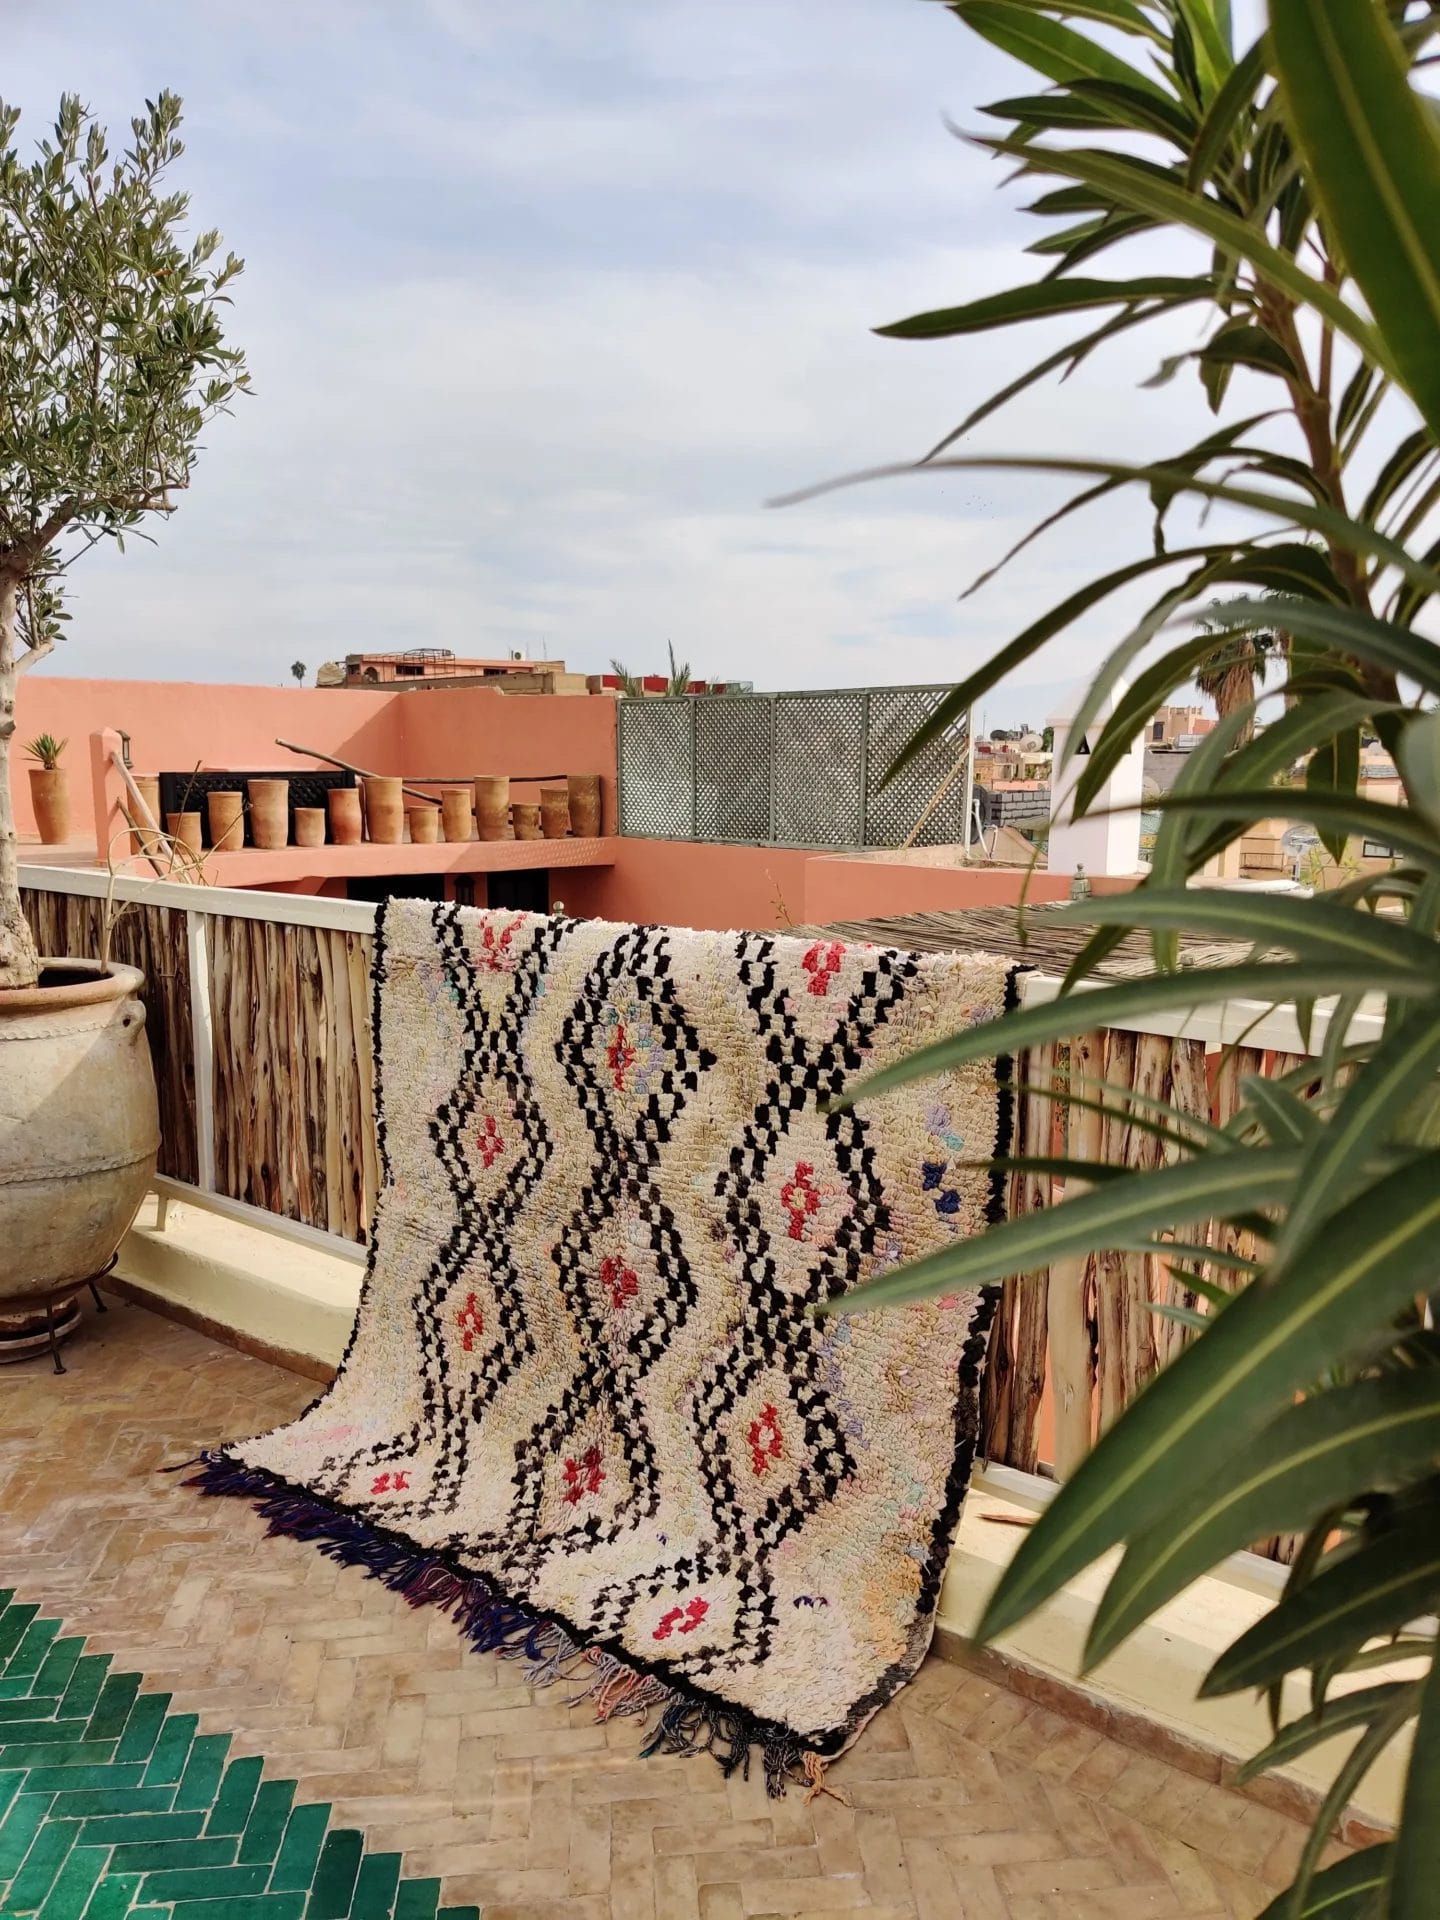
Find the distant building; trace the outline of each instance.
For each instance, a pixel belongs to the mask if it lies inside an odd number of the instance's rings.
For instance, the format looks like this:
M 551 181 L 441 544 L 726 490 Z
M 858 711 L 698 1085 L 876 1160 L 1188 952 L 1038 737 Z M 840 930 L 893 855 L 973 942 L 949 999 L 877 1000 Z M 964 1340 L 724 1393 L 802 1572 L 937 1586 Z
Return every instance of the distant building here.
M 1200 705 L 1181 706 L 1167 705 L 1159 708 L 1148 724 L 1146 739 L 1149 746 L 1170 746 L 1182 751 L 1198 743 L 1198 739 L 1212 731 L 1216 724 L 1215 716 Z
M 702 680 L 692 679 L 687 682 L 686 693 L 691 694 L 749 693 L 754 691 L 753 682 L 709 682 Z M 666 675 L 635 676 L 639 682 L 639 691 L 648 696 L 665 695 L 670 692 L 671 683 Z M 620 676 L 609 672 L 598 677 L 603 690 L 619 695 L 623 690 Z
M 339 684 L 348 687 L 391 686 L 415 681 L 460 680 L 474 683 L 518 673 L 529 675 L 544 674 L 565 675 L 564 661 L 529 661 L 518 649 L 502 658 L 460 658 L 451 649 L 422 647 L 393 652 L 358 653 L 345 656 Z M 322 668 L 316 684 L 338 684 L 331 676 L 331 669 Z

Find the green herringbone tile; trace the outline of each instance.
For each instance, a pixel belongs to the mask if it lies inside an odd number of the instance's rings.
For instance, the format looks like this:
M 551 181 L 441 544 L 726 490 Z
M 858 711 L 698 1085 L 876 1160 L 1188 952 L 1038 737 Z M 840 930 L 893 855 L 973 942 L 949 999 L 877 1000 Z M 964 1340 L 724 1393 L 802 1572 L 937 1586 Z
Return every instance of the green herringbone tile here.
M 170 1712 L 170 1695 L 142 1692 L 142 1675 L 111 1672 L 110 1656 L 86 1654 L 83 1638 L 62 1635 L 62 1623 L 0 1588 L 0 1920 L 319 1920 L 480 1920 L 477 1907 L 440 1908 L 438 1880 L 402 1880 L 399 1854 L 366 1852 L 362 1833 L 330 1829 L 327 1804 L 294 1804 L 295 1781 L 263 1778 L 262 1757 L 229 1758 L 230 1736 L 198 1733 L 196 1715 Z

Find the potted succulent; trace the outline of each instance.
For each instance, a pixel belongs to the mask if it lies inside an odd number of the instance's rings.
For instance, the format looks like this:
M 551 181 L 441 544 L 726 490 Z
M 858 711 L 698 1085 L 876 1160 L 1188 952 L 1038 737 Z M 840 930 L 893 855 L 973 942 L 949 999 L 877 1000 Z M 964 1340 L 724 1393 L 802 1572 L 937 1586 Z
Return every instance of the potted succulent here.
M 45 845 L 64 844 L 70 837 L 70 812 L 66 771 L 58 764 L 67 742 L 43 732 L 26 745 L 25 752 L 37 763 L 29 771 L 33 808 L 40 840 Z
M 112 157 L 104 131 L 73 96 L 63 96 L 53 130 L 30 159 L 17 148 L 18 111 L 0 103 L 0 281 L 6 288 L 7 323 L 0 335 L 0 701 L 0 1247 L 0 1314 L 53 1309 L 110 1261 L 154 1173 L 159 1128 L 138 971 L 104 958 L 39 956 L 22 908 L 10 773 L 18 681 L 56 647 L 64 617 L 61 594 L 66 567 L 103 538 L 115 540 L 174 508 L 192 476 L 200 434 L 248 383 L 242 354 L 223 341 L 224 288 L 242 266 L 233 256 L 217 261 L 218 234 L 186 235 L 188 202 L 165 177 L 181 154 L 179 98 L 163 92 L 133 121 L 126 151 Z M 58 751 L 41 753 L 34 778 L 55 774 Z

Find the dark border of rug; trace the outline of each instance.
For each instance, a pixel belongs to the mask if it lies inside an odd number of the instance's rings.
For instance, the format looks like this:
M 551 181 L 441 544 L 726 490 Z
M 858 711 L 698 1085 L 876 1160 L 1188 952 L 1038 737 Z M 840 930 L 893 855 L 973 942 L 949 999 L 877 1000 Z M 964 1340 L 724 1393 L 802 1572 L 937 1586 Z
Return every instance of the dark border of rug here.
M 818 1784 L 825 1763 L 843 1751 L 871 1718 L 919 1669 L 910 1649 L 851 1710 L 844 1727 L 809 1736 L 759 1716 L 617 1644 L 590 1637 L 554 1609 L 538 1612 L 506 1591 L 503 1582 L 466 1568 L 458 1556 L 422 1547 L 410 1538 L 320 1498 L 314 1492 L 216 1449 L 189 1463 L 201 1469 L 182 1484 L 208 1497 L 246 1497 L 267 1524 L 267 1534 L 308 1541 L 342 1565 L 358 1566 L 415 1606 L 430 1605 L 451 1616 L 475 1650 L 527 1661 L 531 1685 L 588 1679 L 576 1702 L 596 1695 L 597 1717 L 642 1716 L 661 1705 L 659 1721 L 641 1749 L 642 1756 L 710 1753 L 727 1777 L 739 1769 L 748 1778 L 751 1748 L 761 1748 L 768 1793 L 779 1798 L 790 1781 Z M 960 1436 L 935 1523 L 916 1605 L 916 1624 L 928 1623 L 927 1650 L 951 1547 L 959 1526 L 978 1443 L 985 1358 L 1001 1287 L 984 1286 L 957 1367 L 954 1427 Z M 380 1005 L 386 953 L 387 899 L 377 910 L 372 967 L 372 1029 L 375 1039 L 375 1104 L 382 1196 L 390 1181 L 383 1099 Z M 1010 1154 L 1014 1128 L 1013 1058 L 999 1053 L 995 1059 L 997 1114 L 995 1158 Z M 287 1426 L 322 1404 L 346 1369 L 355 1345 L 374 1273 L 379 1215 L 378 1200 L 356 1318 L 334 1379 Z M 990 1226 L 1004 1222 L 1007 1171 L 992 1166 L 984 1217 Z M 1032 969 L 1022 963 L 1007 972 L 1003 1012 L 1017 1008 L 1019 976 Z M 968 1402 L 974 1413 L 974 1431 L 964 1434 L 962 1416 Z M 436 903 L 434 920 L 457 909 L 447 903 Z

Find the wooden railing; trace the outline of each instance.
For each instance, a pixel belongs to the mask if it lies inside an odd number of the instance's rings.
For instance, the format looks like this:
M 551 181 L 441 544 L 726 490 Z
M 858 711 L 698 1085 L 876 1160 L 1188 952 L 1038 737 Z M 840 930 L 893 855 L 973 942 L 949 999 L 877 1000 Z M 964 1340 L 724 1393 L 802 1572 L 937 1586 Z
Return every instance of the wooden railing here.
M 375 910 L 373 904 L 133 879 L 86 871 L 22 869 L 22 897 L 42 952 L 98 958 L 109 921 L 111 957 L 141 967 L 161 1114 L 160 1176 L 306 1239 L 321 1234 L 334 1250 L 352 1253 L 367 1237 L 379 1176 L 374 1106 L 369 977 Z
M 112 955 L 142 968 L 162 1117 L 161 1173 L 168 1187 L 355 1258 L 366 1237 L 378 1183 L 368 980 L 375 909 L 369 904 L 118 878 L 107 906 L 108 875 L 27 867 L 22 873 L 26 905 L 43 951 L 98 956 L 106 918 L 113 918 Z M 1162 1255 L 1109 1253 L 1065 1262 L 1005 1285 L 997 1316 L 985 1397 L 983 1447 L 991 1460 L 1028 1472 L 1044 1464 L 1063 1477 L 1187 1335 L 1183 1326 L 1154 1314 L 1153 1302 L 1184 1298 Z M 1018 1060 L 1017 1150 L 1141 1167 L 1159 1163 L 1165 1144 L 1129 1120 L 1133 1094 L 1218 1124 L 1233 1113 L 1246 1075 L 1284 1073 L 1307 1052 L 1292 1013 L 1233 1002 L 1037 1048 Z M 1013 1176 L 1012 1213 L 1054 1205 L 1064 1186 L 1048 1177 Z M 1183 1227 L 1183 1240 L 1217 1246 L 1230 1229 L 1205 1221 Z M 1105 1116 L 1067 1101 L 1071 1079 L 1093 1097 L 1103 1078 Z M 1054 995 L 1059 981 L 1034 972 L 1022 984 L 1026 1004 Z M 1310 1044 L 1318 1052 L 1327 1027 L 1323 1009 L 1315 1017 Z M 1363 1015 L 1350 1037 L 1369 1030 Z
M 1063 1479 L 1158 1369 L 1169 1361 L 1190 1335 L 1184 1324 L 1155 1313 L 1156 1303 L 1196 1304 L 1163 1254 L 1112 1252 L 1055 1261 L 1047 1272 L 1013 1280 L 1004 1287 L 992 1339 L 983 1416 L 990 1459 L 1031 1472 L 1043 1462 Z M 1245 1078 L 1286 1074 L 1306 1058 L 1293 1014 L 1228 1006 L 1188 1017 L 1184 1032 L 1152 1030 L 1181 1023 L 1157 1017 L 1149 1031 L 1103 1030 L 1032 1050 L 1018 1057 L 1015 1151 L 1140 1168 L 1160 1165 L 1168 1149 L 1153 1132 L 1133 1125 L 1126 1111 L 1159 1115 L 1162 1102 L 1176 1128 L 1186 1115 L 1221 1126 L 1235 1113 Z M 1066 1196 L 1066 1181 L 1030 1173 L 1011 1175 L 1011 1215 L 1050 1207 Z M 1176 1224 L 1176 1240 L 1245 1254 L 1247 1235 L 1214 1221 Z M 1071 1085 L 1111 1111 L 1073 1105 L 1065 1097 Z M 1035 979 L 1029 998 L 1053 992 L 1053 982 Z M 1207 1276 L 1224 1287 L 1233 1274 L 1218 1265 Z M 1318 1050 L 1326 1024 L 1322 1010 L 1312 1040 Z M 1350 1031 L 1357 1040 L 1370 1024 L 1363 1016 Z

